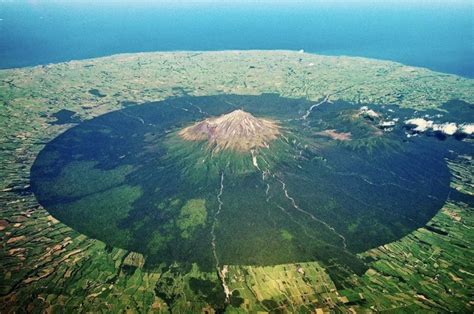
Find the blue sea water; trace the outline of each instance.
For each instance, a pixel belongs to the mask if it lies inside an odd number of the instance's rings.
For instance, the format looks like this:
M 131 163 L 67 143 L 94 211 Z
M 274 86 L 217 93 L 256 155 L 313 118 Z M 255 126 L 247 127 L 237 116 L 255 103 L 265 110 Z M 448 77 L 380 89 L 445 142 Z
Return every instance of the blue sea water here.
M 301 50 L 322 54 L 360 56 L 397 61 L 409 65 L 425 67 L 438 71 L 474 78 L 474 5 L 469 1 L 413 2 L 354 2 L 350 4 L 319 2 L 306 2 L 273 4 L 266 2 L 256 4 L 251 2 L 226 4 L 214 2 L 188 4 L 156 3 L 143 3 L 131 5 L 132 1 L 120 2 L 56 2 L 28 1 L 16 2 L 0 1 L 0 68 L 19 67 L 96 57 L 128 52 L 189 50 L 264 49 L 278 49 Z

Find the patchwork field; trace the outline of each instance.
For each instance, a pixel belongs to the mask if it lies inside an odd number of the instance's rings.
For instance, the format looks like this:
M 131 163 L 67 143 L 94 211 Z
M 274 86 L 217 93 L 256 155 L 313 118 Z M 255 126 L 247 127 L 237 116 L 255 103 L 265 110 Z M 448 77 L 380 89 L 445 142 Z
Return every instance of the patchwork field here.
M 302 312 L 405 311 L 472 312 L 473 263 L 473 138 L 467 126 L 474 124 L 474 81 L 390 62 L 344 57 L 330 57 L 286 51 L 191 52 L 133 54 L 0 71 L 0 312 L 45 311 L 214 312 Z M 229 129 L 253 130 L 266 125 L 261 118 L 278 124 L 278 132 L 259 133 L 258 141 L 238 145 L 244 150 L 232 150 Z M 208 129 L 197 141 L 189 141 L 178 132 L 191 125 L 225 131 L 220 137 Z M 437 127 L 421 132 L 404 122 L 412 119 L 423 119 L 439 126 L 455 123 L 457 131 L 450 135 L 448 128 Z M 226 114 L 239 109 L 253 116 L 244 115 L 230 123 Z M 209 149 L 225 137 L 226 149 Z M 212 121 L 211 126 L 203 126 L 202 121 Z

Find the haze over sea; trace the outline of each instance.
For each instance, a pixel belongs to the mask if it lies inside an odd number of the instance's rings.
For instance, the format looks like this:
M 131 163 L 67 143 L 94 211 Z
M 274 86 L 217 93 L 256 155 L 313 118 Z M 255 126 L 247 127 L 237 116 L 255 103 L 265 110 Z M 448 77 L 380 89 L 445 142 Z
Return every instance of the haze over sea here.
M 303 50 L 319 54 L 359 56 L 397 61 L 409 65 L 425 67 L 438 71 L 474 78 L 474 6 L 471 1 L 352 1 L 348 4 L 341 1 L 304 1 L 299 3 L 262 1 L 238 1 L 160 2 L 102 1 L 98 3 L 79 1 L 0 1 L 0 68 L 21 67 L 132 52 L 190 50 L 271 49 Z

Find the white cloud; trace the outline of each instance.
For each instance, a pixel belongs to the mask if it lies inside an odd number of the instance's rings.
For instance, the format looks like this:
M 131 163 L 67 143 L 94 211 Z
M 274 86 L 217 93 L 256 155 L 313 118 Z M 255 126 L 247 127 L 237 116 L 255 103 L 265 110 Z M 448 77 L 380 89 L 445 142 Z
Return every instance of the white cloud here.
M 433 127 L 433 121 L 422 119 L 424 118 L 413 118 L 415 119 L 410 119 L 406 121 L 405 122 L 406 125 L 410 125 L 415 126 L 414 131 L 420 132 L 424 132 Z
M 445 123 L 443 124 L 434 124 L 433 127 L 433 131 L 437 131 L 442 133 L 446 135 L 454 135 L 458 129 L 458 128 L 455 123 Z
M 470 123 L 472 124 L 463 124 L 459 126 L 460 132 L 465 134 L 468 135 L 473 135 L 474 133 L 474 124 Z
M 474 135 L 474 124 L 470 123 L 465 123 L 457 125 L 456 123 L 450 122 L 443 123 L 439 124 L 435 124 L 433 121 L 420 118 L 414 118 L 405 121 L 405 125 L 410 126 L 415 126 L 412 130 L 418 132 L 423 133 L 427 131 L 431 131 L 440 132 L 446 135 L 451 136 L 457 133 L 461 133 L 467 135 Z

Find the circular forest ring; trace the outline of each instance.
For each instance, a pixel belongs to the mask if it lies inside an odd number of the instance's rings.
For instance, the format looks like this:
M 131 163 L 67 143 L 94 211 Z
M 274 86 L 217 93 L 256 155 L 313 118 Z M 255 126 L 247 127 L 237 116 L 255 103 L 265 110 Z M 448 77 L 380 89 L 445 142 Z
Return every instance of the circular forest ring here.
M 40 203 L 56 218 L 80 232 L 110 245 L 143 253 L 147 258 L 147 263 L 196 262 L 204 269 L 212 269 L 216 264 L 265 265 L 318 260 L 326 265 L 336 261 L 359 273 L 364 270 L 364 264 L 355 254 L 398 239 L 429 221 L 443 205 L 449 192 L 450 177 L 444 158 L 453 143 L 422 136 L 407 142 L 403 127 L 395 127 L 389 133 L 381 127 L 381 120 L 407 115 L 409 110 L 393 107 L 388 111 L 379 105 L 366 108 L 343 102 L 317 104 L 303 99 L 287 99 L 271 93 L 258 96 L 227 95 L 173 98 L 164 101 L 133 106 L 106 114 L 77 125 L 47 144 L 37 157 L 31 171 L 32 187 Z

